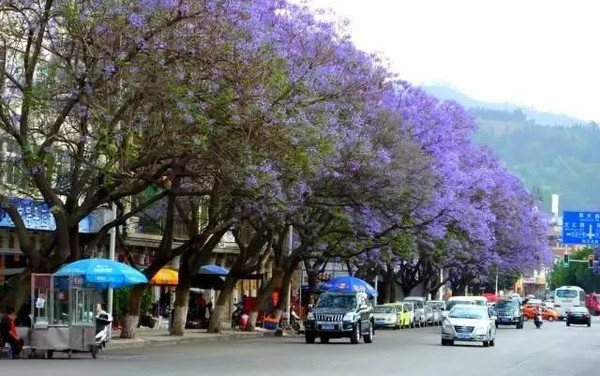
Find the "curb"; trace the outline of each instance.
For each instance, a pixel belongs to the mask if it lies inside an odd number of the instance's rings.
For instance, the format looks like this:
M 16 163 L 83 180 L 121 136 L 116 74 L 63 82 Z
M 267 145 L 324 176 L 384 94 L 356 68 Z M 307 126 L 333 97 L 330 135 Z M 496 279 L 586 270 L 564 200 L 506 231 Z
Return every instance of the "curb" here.
M 255 339 L 276 336 L 272 330 L 268 332 L 258 332 L 251 334 L 229 334 L 217 336 L 205 337 L 174 337 L 171 339 L 158 340 L 148 339 L 138 339 L 124 340 L 123 343 L 118 343 L 122 340 L 116 340 L 107 344 L 106 349 L 107 351 L 131 348 L 155 347 L 166 346 L 171 346 L 185 344 L 192 344 L 205 343 L 219 341 L 237 341 L 247 339 Z

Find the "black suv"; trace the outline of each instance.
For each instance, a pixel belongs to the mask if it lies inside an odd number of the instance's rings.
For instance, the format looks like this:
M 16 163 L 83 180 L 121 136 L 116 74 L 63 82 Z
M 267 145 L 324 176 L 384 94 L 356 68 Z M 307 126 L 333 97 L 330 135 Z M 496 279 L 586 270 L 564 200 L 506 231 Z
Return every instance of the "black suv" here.
M 372 343 L 374 335 L 373 308 L 365 293 L 335 293 L 331 292 L 322 294 L 314 308 L 307 316 L 305 323 L 305 337 L 306 343 L 311 344 L 315 343 L 316 337 L 319 337 L 321 343 L 328 343 L 331 338 L 337 338 L 348 337 L 353 345 L 359 343 L 361 336 L 365 343 Z
M 523 325 L 524 321 L 523 311 L 520 304 L 518 300 L 510 299 L 512 300 L 502 300 L 496 303 L 495 308 L 494 308 L 497 316 L 495 324 L 497 329 L 499 325 L 515 325 L 517 329 L 523 329 Z

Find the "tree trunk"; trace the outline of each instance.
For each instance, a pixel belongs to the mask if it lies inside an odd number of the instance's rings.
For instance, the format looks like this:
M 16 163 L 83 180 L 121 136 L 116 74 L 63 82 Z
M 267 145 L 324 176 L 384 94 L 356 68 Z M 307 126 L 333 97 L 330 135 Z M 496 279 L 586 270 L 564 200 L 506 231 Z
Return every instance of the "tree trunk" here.
M 290 286 L 292 277 L 295 267 L 291 267 L 287 270 L 286 270 L 282 280 L 280 296 L 279 301 L 272 315 L 278 320 L 281 318 L 283 311 L 286 307 L 287 302 L 290 297 Z M 288 317 L 288 322 L 290 319 Z
M 318 274 L 316 271 L 312 270 L 307 270 L 307 276 L 309 288 L 310 293 L 313 294 L 318 292 Z
M 391 279 L 390 282 L 390 298 L 391 302 L 395 302 L 396 300 L 396 283 L 394 279 Z
M 272 293 L 276 286 L 281 285 L 283 277 L 283 273 L 279 270 L 273 270 L 273 275 L 271 279 L 267 282 L 259 292 L 257 296 L 257 302 L 254 310 L 249 313 L 249 319 L 248 324 L 245 329 L 247 331 L 255 331 L 256 327 L 256 323 L 259 312 L 265 310 L 268 302 L 271 297 Z
M 218 299 L 213 311 L 208 330 L 209 333 L 220 333 L 222 329 L 222 324 L 226 315 L 227 304 L 229 301 L 238 281 L 237 277 L 232 276 L 230 272 L 225 281 L 222 290 L 220 291 Z
M 189 252 L 183 255 L 179 271 L 179 277 L 178 284 L 176 288 L 176 295 L 174 304 L 173 321 L 170 328 L 170 334 L 176 336 L 183 336 L 185 329 L 189 307 L 189 292 L 191 285 L 191 267 L 193 253 Z
M 174 305 L 173 322 L 170 329 L 170 334 L 174 336 L 183 336 L 185 331 L 185 326 L 187 321 L 187 317 L 189 308 L 189 297 L 190 283 L 181 283 L 181 280 L 177 287 L 176 292 L 176 296 Z
M 391 283 L 389 279 L 385 280 L 380 283 L 382 293 L 378 300 L 382 303 L 385 304 L 390 302 L 390 287 Z
M 134 338 L 139 323 L 141 306 L 142 297 L 144 292 L 146 288 L 146 285 L 138 285 L 132 288 L 129 300 L 125 318 L 122 327 L 121 334 L 120 338 Z

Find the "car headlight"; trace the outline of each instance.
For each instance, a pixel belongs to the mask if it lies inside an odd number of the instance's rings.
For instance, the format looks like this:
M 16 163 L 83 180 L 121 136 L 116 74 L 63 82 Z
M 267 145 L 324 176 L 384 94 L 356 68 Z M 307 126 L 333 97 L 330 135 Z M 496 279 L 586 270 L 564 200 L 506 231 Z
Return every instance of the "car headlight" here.
M 314 321 L 315 320 L 315 316 L 313 312 L 309 312 L 307 315 L 307 320 L 312 321 Z
M 354 321 L 356 316 L 356 313 L 352 312 L 345 314 L 343 318 L 343 321 L 350 322 Z
M 478 335 L 482 335 L 486 334 L 486 330 L 487 331 L 485 327 L 479 327 L 474 330 L 474 334 Z
M 451 323 L 449 321 L 445 320 L 444 320 L 442 324 L 443 329 L 450 330 L 452 330 L 453 329 Z
M 513 313 L 513 317 L 516 318 L 518 318 L 520 316 L 520 312 L 516 311 Z
M 387 320 L 387 322 L 393 322 L 394 320 L 394 318 L 392 317 L 388 317 Z

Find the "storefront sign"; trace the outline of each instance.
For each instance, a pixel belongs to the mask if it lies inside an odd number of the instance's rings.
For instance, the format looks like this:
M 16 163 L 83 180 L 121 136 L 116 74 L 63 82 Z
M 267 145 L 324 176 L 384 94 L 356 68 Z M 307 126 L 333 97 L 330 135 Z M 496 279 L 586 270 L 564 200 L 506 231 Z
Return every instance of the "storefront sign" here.
M 31 199 L 13 198 L 12 199 L 28 230 L 51 231 L 56 230 L 56 224 L 50 208 L 46 203 L 32 200 Z M 15 226 L 11 218 L 4 210 L 0 209 L 0 227 L 9 228 L 14 228 Z M 79 231 L 82 233 L 91 233 L 91 218 L 88 216 L 79 223 Z

